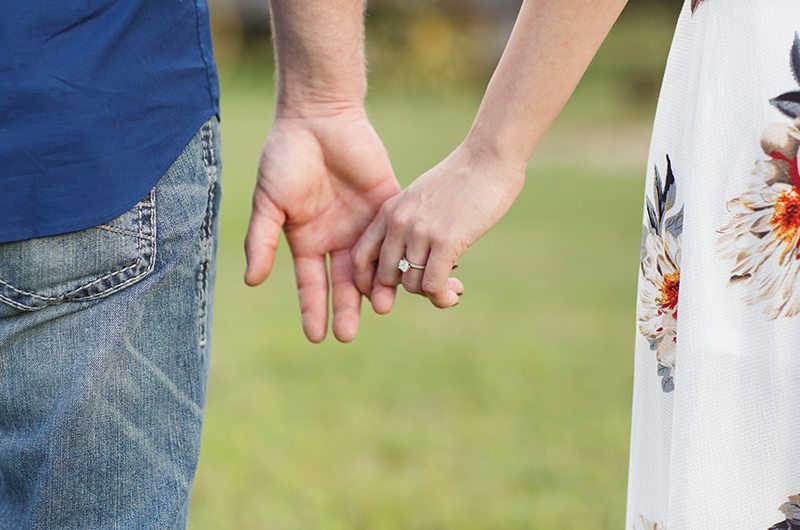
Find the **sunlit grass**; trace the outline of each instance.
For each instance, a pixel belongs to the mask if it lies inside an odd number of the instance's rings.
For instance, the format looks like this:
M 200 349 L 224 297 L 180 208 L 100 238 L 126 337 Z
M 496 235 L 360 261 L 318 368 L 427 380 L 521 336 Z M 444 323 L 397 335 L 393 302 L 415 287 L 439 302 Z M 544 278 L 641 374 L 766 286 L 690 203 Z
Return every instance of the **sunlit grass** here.
M 594 528 L 616 528 L 622 523 L 627 466 L 634 307 L 643 184 L 638 174 L 567 168 L 534 169 L 519 201 L 501 224 L 462 259 L 458 272 L 468 288 L 459 308 L 439 313 L 420 298 L 403 297 L 391 317 L 378 317 L 365 312 L 358 341 L 348 347 L 330 340 L 321 346 L 310 345 L 302 338 L 290 261 L 284 244 L 273 276 L 263 288 L 249 289 L 242 284 L 243 256 L 241 251 L 257 154 L 269 124 L 270 93 L 229 86 L 223 110 L 224 152 L 222 230 L 217 288 L 212 372 L 202 454 L 192 507 L 191 528 L 342 529 L 448 529 L 581 528 L 590 520 Z M 370 111 L 405 183 L 441 158 L 459 141 L 469 123 L 474 100 L 418 102 L 373 101 Z
M 612 134 L 618 93 L 607 109 L 596 106 L 618 89 L 602 66 L 618 48 L 611 46 L 560 120 L 558 141 L 547 148 L 567 150 L 566 163 L 532 165 L 524 192 L 507 217 L 460 261 L 458 272 L 467 289 L 459 307 L 442 313 L 420 298 L 403 296 L 392 315 L 380 318 L 365 311 L 356 343 L 311 345 L 302 336 L 288 250 L 283 244 L 273 275 L 264 287 L 247 289 L 240 280 L 245 266 L 242 248 L 258 152 L 271 120 L 271 82 L 262 72 L 227 80 L 223 86 L 223 202 L 211 379 L 200 466 L 195 485 L 190 524 L 193 529 L 346 530 L 414 530 L 615 529 L 623 526 L 628 452 L 636 286 L 645 166 L 642 145 L 633 149 L 633 164 L 599 167 L 582 155 L 592 139 L 584 125 Z M 437 162 L 465 135 L 479 100 L 477 90 L 442 99 L 376 93 L 370 100 L 370 115 L 385 141 L 403 185 Z M 625 120 L 647 124 L 654 102 L 649 98 L 635 115 L 624 115 Z M 666 53 L 665 33 L 647 49 Z

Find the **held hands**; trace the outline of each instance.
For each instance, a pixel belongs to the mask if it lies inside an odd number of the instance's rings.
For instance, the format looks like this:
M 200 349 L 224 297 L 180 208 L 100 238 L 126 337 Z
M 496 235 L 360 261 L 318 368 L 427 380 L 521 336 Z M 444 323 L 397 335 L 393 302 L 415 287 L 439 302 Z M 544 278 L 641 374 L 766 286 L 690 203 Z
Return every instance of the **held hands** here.
M 513 167 L 475 149 L 464 143 L 436 166 L 421 176 L 405 190 L 385 202 L 354 248 L 352 254 L 355 267 L 355 280 L 360 292 L 371 299 L 376 313 L 387 313 L 394 299 L 381 296 L 385 287 L 395 288 L 400 282 L 407 292 L 425 295 L 438 308 L 448 308 L 457 304 L 464 288 L 459 280 L 450 277 L 450 273 L 463 253 L 505 215 L 520 191 L 524 182 L 524 166 Z M 424 270 L 411 269 L 401 274 L 397 263 L 404 257 L 411 262 L 426 265 Z
M 324 115 L 277 118 L 264 146 L 253 201 L 253 209 L 245 244 L 248 265 L 244 282 L 257 286 L 269 276 L 282 227 L 293 255 L 304 333 L 311 342 L 322 342 L 327 332 L 329 282 L 332 287 L 334 336 L 343 343 L 354 339 L 358 326 L 362 293 L 370 299 L 374 310 L 382 314 L 390 312 L 400 283 L 406 291 L 427 296 L 436 307 L 447 308 L 456 305 L 464 286 L 449 274 L 462 254 L 506 213 L 523 187 L 525 165 L 508 164 L 466 142 L 401 193 L 385 150 L 362 109 L 347 109 Z M 398 271 L 398 262 L 404 257 L 415 263 L 427 265 L 424 270 Z M 330 254 L 330 274 L 326 266 L 326 255 Z
M 248 267 L 246 282 L 254 286 L 265 279 L 271 268 L 281 226 L 285 226 L 286 235 L 293 252 L 305 332 L 311 341 L 323 340 L 327 325 L 327 272 L 324 258 L 330 253 L 333 291 L 334 334 L 341 340 L 351 340 L 356 332 L 362 294 L 369 297 L 377 313 L 391 310 L 399 283 L 408 291 L 425 295 L 440 308 L 455 306 L 464 285 L 449 275 L 460 256 L 505 214 L 522 188 L 526 164 L 539 140 L 562 109 L 627 0 L 555 2 L 523 1 L 512 33 L 484 95 L 467 139 L 447 158 L 400 193 L 384 149 L 361 110 L 331 113 L 326 117 L 277 120 L 264 149 L 247 243 Z M 362 103 L 367 87 L 364 60 L 364 1 L 358 0 L 327 2 L 308 0 L 270 0 L 278 63 L 278 104 L 336 99 Z M 401 258 L 426 266 L 401 273 L 397 268 Z

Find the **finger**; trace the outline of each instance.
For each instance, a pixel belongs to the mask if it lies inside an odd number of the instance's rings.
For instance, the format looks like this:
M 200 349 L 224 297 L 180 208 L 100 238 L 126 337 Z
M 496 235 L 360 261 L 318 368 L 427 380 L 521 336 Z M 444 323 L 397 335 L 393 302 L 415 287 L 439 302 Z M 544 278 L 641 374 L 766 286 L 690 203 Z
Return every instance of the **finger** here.
M 356 244 L 353 248 L 351 253 L 354 269 L 353 274 L 355 283 L 362 294 L 369 297 L 371 293 L 373 282 L 382 244 L 386 235 L 386 219 L 384 213 L 379 213 L 363 233 Z
M 245 249 L 247 265 L 244 280 L 247 285 L 254 286 L 259 285 L 268 277 L 272 270 L 281 230 L 285 220 L 285 215 L 264 193 L 254 197 L 252 211 L 247 234 L 245 240 Z
M 457 278 L 450 277 L 447 284 L 448 289 L 453 290 L 459 296 L 463 294 L 465 289 L 463 283 Z
M 349 250 L 339 250 L 331 253 L 331 274 L 333 317 L 333 334 L 340 342 L 350 342 L 355 338 L 358 328 L 360 314 L 362 294 L 355 285 L 353 275 L 353 265 Z
M 398 270 L 398 264 L 405 250 L 404 238 L 402 233 L 389 227 L 380 250 L 379 261 L 377 267 L 377 277 L 379 282 L 383 285 L 389 287 L 393 287 L 400 284 L 402 278 L 400 270 Z
M 427 241 L 422 240 L 421 238 L 417 239 L 412 237 L 406 244 L 405 259 L 415 264 L 424 265 L 428 259 L 430 248 Z M 402 274 L 402 283 L 405 290 L 410 293 L 415 294 L 424 294 L 422 288 L 422 282 L 424 270 L 412 268 Z
M 309 341 L 318 343 L 324 340 L 327 330 L 328 308 L 328 281 L 327 270 L 324 256 L 309 256 L 307 257 L 295 257 L 294 262 L 302 322 L 304 332 Z
M 397 290 L 396 286 L 388 287 L 381 284 L 375 276 L 373 289 L 371 295 L 371 301 L 373 309 L 377 314 L 383 315 L 388 314 L 392 310 L 396 297 Z
M 422 282 L 422 290 L 425 294 L 436 307 L 443 308 L 447 308 L 456 305 L 459 301 L 458 284 L 451 283 L 449 275 L 455 262 L 451 257 L 451 253 L 440 246 L 434 246 L 431 250 L 423 277 Z M 463 283 L 460 290 L 463 292 Z

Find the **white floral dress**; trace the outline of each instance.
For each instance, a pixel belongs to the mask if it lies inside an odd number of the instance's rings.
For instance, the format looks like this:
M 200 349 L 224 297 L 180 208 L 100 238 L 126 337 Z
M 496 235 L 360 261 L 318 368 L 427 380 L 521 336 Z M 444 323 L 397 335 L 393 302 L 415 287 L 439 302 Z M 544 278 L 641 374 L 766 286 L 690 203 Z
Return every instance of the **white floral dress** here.
M 753 530 L 800 529 L 800 172 L 798 161 L 800 134 L 800 0 L 687 0 L 680 15 L 667 67 L 653 131 L 643 208 L 643 230 L 637 311 L 633 408 L 626 528 L 654 530 Z

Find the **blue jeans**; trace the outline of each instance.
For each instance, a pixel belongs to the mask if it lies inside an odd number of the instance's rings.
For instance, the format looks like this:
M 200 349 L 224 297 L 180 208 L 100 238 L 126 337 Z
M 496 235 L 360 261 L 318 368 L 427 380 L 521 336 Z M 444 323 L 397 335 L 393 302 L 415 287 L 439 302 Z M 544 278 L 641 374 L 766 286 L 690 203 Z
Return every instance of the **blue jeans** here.
M 198 132 L 158 184 L 128 212 L 107 223 L 78 232 L 0 245 L 0 529 L 58 529 L 185 528 L 191 488 L 198 458 L 207 386 L 219 203 L 221 199 L 219 125 L 214 116 Z

